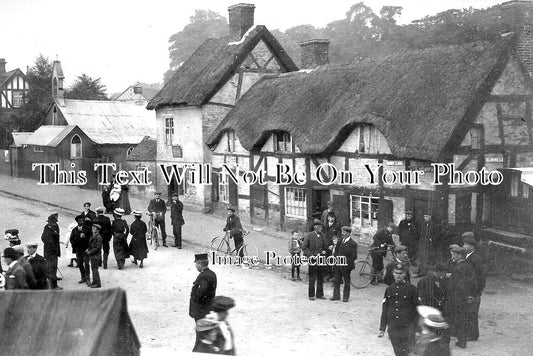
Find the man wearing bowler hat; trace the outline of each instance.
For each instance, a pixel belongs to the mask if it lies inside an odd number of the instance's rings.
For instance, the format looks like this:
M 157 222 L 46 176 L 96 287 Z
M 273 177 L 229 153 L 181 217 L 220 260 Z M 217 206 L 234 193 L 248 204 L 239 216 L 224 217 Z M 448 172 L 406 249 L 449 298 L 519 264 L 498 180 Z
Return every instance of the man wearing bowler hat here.
M 165 202 L 161 197 L 161 192 L 157 191 L 154 194 L 155 198 L 151 200 L 148 206 L 148 211 L 155 214 L 155 227 L 159 226 L 161 230 L 161 233 L 164 247 L 169 247 L 166 243 L 166 238 L 165 215 L 167 208 Z
M 326 256 L 326 249 L 328 248 L 326 240 L 322 233 L 323 223 L 316 218 L 313 223 L 313 230 L 305 235 L 302 247 L 302 251 L 307 258 L 313 257 L 314 261 L 310 260 L 308 263 L 308 271 L 309 277 L 308 294 L 309 300 L 321 299 L 325 299 L 323 291 L 323 272 L 324 268 L 318 264 L 318 256 Z M 315 288 L 315 283 L 316 285 L 316 291 Z
M 334 278 L 334 284 L 333 297 L 329 300 L 340 300 L 340 282 L 344 283 L 343 296 L 343 302 L 348 302 L 350 294 L 350 274 L 354 267 L 354 262 L 357 258 L 357 243 L 351 239 L 351 227 L 347 226 L 342 226 L 341 231 L 342 235 L 335 247 L 333 254 L 336 257 L 345 257 L 346 261 L 346 266 L 333 266 Z
M 9 247 L 4 249 L 2 257 L 4 258 L 4 262 L 9 267 L 5 273 L 5 290 L 24 289 L 28 289 L 27 278 L 26 273 L 24 269 L 18 261 L 18 254 L 13 248 Z
M 223 231 L 230 234 L 230 238 L 234 238 L 235 248 L 238 252 L 243 243 L 242 230 L 242 226 L 239 217 L 235 213 L 236 209 L 231 206 L 227 208 L 227 218 L 225 228 L 224 226 Z M 243 257 L 243 253 L 241 250 L 240 257 Z
M 467 341 L 477 341 L 479 337 L 479 332 L 478 317 L 481 298 L 486 282 L 486 277 L 481 256 L 479 254 L 476 250 L 478 245 L 478 243 L 473 232 L 466 232 L 462 234 L 463 246 L 466 252 L 465 262 L 471 266 L 475 273 L 477 285 L 477 289 L 472 302 L 469 306 L 467 316 Z
M 207 253 L 195 254 L 195 263 L 196 269 L 200 272 L 193 284 L 191 292 L 189 310 L 189 314 L 193 319 L 198 320 L 206 316 L 210 310 L 213 299 L 216 295 L 217 279 L 216 274 L 208 268 L 209 262 Z
M 184 225 L 183 212 L 183 203 L 179 199 L 179 194 L 176 192 L 172 194 L 171 213 L 171 221 L 173 228 L 173 233 L 175 240 L 175 244 L 174 246 L 181 250 L 182 246 L 182 225 Z

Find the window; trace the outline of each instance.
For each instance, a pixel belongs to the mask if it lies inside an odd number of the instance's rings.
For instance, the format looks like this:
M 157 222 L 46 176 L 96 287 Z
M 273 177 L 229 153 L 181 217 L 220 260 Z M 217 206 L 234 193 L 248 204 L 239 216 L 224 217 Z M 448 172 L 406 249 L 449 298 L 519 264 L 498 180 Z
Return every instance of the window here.
M 378 201 L 379 201 L 377 197 L 350 195 L 350 214 L 352 223 L 359 227 L 368 227 L 377 228 L 378 224 Z
M 356 136 L 358 141 L 356 145 L 356 153 L 379 153 L 381 135 L 379 131 L 374 125 L 364 124 L 357 127 L 355 136 Z
M 13 107 L 16 108 L 20 108 L 23 104 L 24 103 L 23 98 L 23 92 L 21 91 L 13 91 Z
M 291 135 L 287 132 L 277 132 L 279 133 L 275 133 L 275 151 L 290 152 L 292 152 L 292 139 Z
M 34 152 L 44 152 L 44 148 L 41 146 L 34 146 Z
M 225 151 L 228 152 L 235 152 L 235 132 L 231 130 L 226 133 L 226 146 Z
M 71 140 L 71 159 L 81 158 L 82 156 L 82 143 L 81 139 L 78 135 L 74 135 Z
M 131 146 L 127 149 L 126 155 L 127 153 L 127 157 L 128 155 L 129 157 L 132 152 L 134 148 L 135 147 Z
M 173 145 L 172 147 L 172 151 L 173 157 L 177 158 L 181 158 L 183 157 L 182 150 L 181 146 L 177 145 Z
M 56 125 L 58 121 L 57 114 L 57 107 L 54 105 L 52 112 L 52 125 Z
M 169 146 L 173 145 L 172 144 L 172 140 L 174 132 L 174 127 L 173 118 L 171 117 L 169 118 L 165 118 L 165 144 Z
M 471 128 L 470 131 L 471 148 L 474 149 L 480 149 L 482 148 L 483 136 L 483 126 L 479 125 L 478 125 Z
M 306 190 L 302 188 L 297 188 L 285 187 L 285 213 L 287 216 L 300 217 L 306 217 L 307 208 L 306 199 Z
M 142 94 L 142 87 L 140 86 L 136 86 L 133 88 L 134 94 Z
M 511 178 L 511 185 L 510 189 L 511 191 L 510 193 L 511 197 L 518 197 L 519 183 L 519 176 L 515 174 Z
M 522 183 L 522 198 L 528 199 L 529 197 L 529 185 L 524 183 Z
M 225 173 L 224 175 L 224 179 L 225 185 L 222 180 L 219 183 L 218 188 L 218 193 L 219 201 L 227 203 L 229 203 L 229 186 L 228 181 L 230 178 L 229 179 Z

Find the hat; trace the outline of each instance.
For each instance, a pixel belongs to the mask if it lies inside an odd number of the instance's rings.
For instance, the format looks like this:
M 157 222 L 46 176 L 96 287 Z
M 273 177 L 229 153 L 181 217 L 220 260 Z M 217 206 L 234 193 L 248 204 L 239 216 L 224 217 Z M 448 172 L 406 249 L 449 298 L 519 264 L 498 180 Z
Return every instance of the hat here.
M 101 213 L 105 212 L 105 208 L 103 207 L 98 207 L 97 209 L 96 207 L 96 212 L 98 213 L 102 212 Z
M 213 300 L 212 304 L 211 309 L 216 312 L 221 312 L 226 311 L 234 307 L 235 303 L 233 299 L 229 297 L 221 296 L 216 296 Z
M 236 211 L 235 207 L 231 206 L 230 206 L 226 209 L 229 210 L 230 210 L 234 212 Z
M 459 248 L 462 247 L 457 244 L 451 244 L 450 246 L 449 244 L 449 249 L 451 250 L 455 248 Z
M 138 210 L 135 210 L 131 213 L 135 216 L 142 216 L 142 212 Z
M 208 260 L 208 255 L 207 253 L 204 253 L 200 254 L 195 254 L 195 258 L 194 262 L 206 260 Z
M 468 244 L 473 246 L 477 246 L 477 242 L 474 238 L 470 237 L 465 237 L 467 238 L 463 238 L 463 244 Z
M 217 327 L 218 327 L 219 323 L 216 319 L 210 317 L 206 317 L 196 321 L 196 331 L 200 332 L 205 331 L 211 330 Z
M 473 232 L 469 231 L 465 232 L 460 236 L 464 239 L 465 238 L 475 238 L 475 236 Z
M 466 250 L 462 247 L 458 246 L 454 246 L 456 247 L 451 248 L 451 252 L 463 254 L 466 254 Z
M 352 228 L 349 226 L 344 226 L 341 228 L 342 230 L 343 231 L 350 233 L 352 232 Z
M 114 210 L 114 214 L 121 216 L 125 214 L 125 213 L 124 209 L 120 208 L 117 208 Z
M 18 254 L 23 255 L 24 253 L 24 247 L 21 245 L 14 245 L 16 246 L 12 246 L 13 250 L 15 250 Z
M 413 210 L 407 210 L 406 209 L 405 214 L 411 214 L 411 216 L 413 212 L 411 211 Z
M 323 222 L 322 221 L 318 219 L 314 219 L 313 224 L 312 226 L 319 225 L 323 226 Z
M 179 197 L 179 193 L 175 192 L 172 194 L 172 197 Z
M 57 212 L 53 212 L 53 214 L 52 212 L 50 216 L 49 214 L 48 221 L 53 221 L 57 222 L 58 218 L 58 214 Z
M 39 243 L 34 241 L 35 242 L 29 242 L 25 244 L 27 248 L 28 247 L 36 247 L 34 248 L 38 247 Z
M 445 320 L 443 316 L 439 314 L 432 314 L 428 316 L 426 317 L 428 318 L 424 318 L 423 322 L 426 326 L 438 329 L 445 329 L 449 327 L 449 325 Z
M 407 272 L 407 268 L 405 264 L 403 263 L 396 263 L 393 265 L 393 269 L 396 270 L 401 270 L 405 272 L 406 270 Z
M 94 227 L 98 228 L 99 231 L 101 229 L 101 225 L 96 223 L 94 223 L 93 222 L 92 227 Z
M 393 222 L 389 222 L 387 225 L 387 228 L 390 227 L 394 228 L 395 226 Z
M 86 219 L 85 218 L 84 216 L 80 214 L 81 215 L 79 215 L 75 217 L 75 221 L 82 220 Z
M 18 234 L 19 234 L 19 230 L 17 229 L 9 229 L 5 231 L 5 239 L 11 241 L 16 241 L 20 240 Z
M 403 245 L 397 245 L 396 247 L 395 245 L 394 251 L 397 253 L 404 251 L 408 250 L 407 249 L 407 247 Z
M 86 205 L 88 205 L 90 208 L 91 204 L 90 202 L 86 202 L 83 204 L 85 208 Z
M 442 315 L 440 310 L 437 309 L 433 307 L 424 305 L 420 305 L 416 307 L 418 313 L 422 318 L 426 318 L 430 315 Z
M 159 191 L 157 191 L 153 193 L 155 194 L 153 195 L 159 195 L 163 194 Z
M 12 248 L 10 247 L 4 249 L 2 257 L 10 258 L 14 260 L 16 260 L 18 256 L 17 252 Z

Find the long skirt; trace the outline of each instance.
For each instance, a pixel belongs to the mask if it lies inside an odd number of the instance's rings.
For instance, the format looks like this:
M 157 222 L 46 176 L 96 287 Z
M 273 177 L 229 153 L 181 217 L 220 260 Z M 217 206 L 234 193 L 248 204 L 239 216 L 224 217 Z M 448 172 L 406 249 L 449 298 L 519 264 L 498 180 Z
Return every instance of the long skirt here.
M 130 253 L 135 259 L 139 259 L 139 260 L 147 258 L 148 250 L 146 239 L 145 235 L 140 236 L 136 235 L 133 235 L 129 246 L 130 252 Z
M 118 260 L 123 259 L 127 259 L 129 256 L 129 250 L 127 242 L 127 238 L 125 234 L 119 233 L 115 233 L 113 237 L 113 249 L 115 257 Z

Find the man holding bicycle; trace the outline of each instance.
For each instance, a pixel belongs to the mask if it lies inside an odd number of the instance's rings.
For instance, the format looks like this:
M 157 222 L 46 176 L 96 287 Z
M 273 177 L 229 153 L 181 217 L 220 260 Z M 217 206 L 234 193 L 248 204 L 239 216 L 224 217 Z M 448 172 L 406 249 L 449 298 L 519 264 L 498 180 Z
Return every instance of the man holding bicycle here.
M 164 247 L 168 247 L 166 243 L 166 239 L 167 235 L 166 236 L 165 221 L 165 215 L 167 208 L 165 202 L 161 197 L 161 192 L 157 191 L 154 194 L 155 198 L 151 200 L 148 206 L 148 211 L 153 214 L 155 214 L 155 227 L 159 226 L 161 230 L 161 233 Z
M 383 261 L 386 256 L 388 245 L 395 246 L 394 242 L 392 238 L 392 233 L 394 226 L 392 222 L 387 225 L 387 227 L 378 231 L 373 237 L 373 242 L 370 247 L 375 249 L 371 252 L 372 264 L 372 268 L 374 272 L 374 276 L 371 282 L 374 284 L 383 282 L 382 276 L 382 272 L 384 267 Z
M 235 213 L 235 208 L 231 206 L 226 209 L 228 214 L 225 227 L 222 230 L 229 234 L 229 238 L 234 238 L 235 248 L 238 252 L 243 244 L 243 231 L 241 223 L 239 217 Z M 239 257 L 243 257 L 243 251 L 240 251 L 241 256 Z

